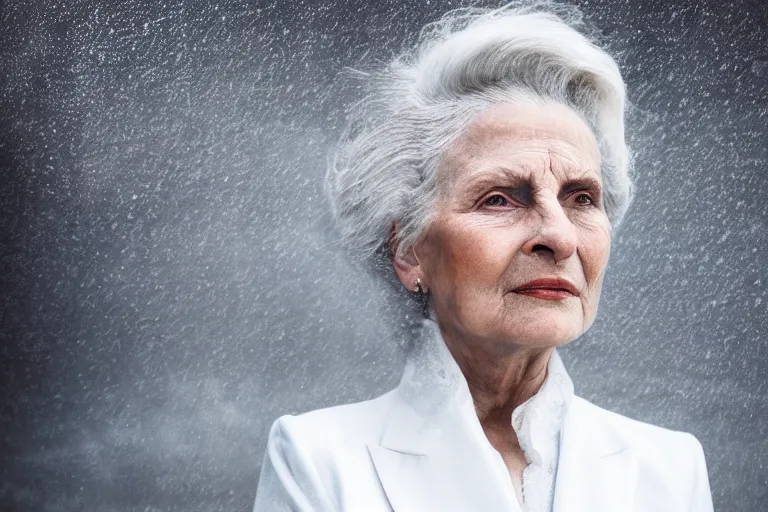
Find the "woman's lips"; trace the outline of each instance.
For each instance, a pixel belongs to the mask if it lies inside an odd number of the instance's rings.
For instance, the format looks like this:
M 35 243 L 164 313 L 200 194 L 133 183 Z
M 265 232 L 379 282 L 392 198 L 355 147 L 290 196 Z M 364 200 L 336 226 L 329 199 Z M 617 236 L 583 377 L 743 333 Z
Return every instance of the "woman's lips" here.
M 568 291 L 560 289 L 534 288 L 529 289 L 522 289 L 514 290 L 514 293 L 533 297 L 546 300 L 559 300 L 575 296 Z
M 570 297 L 575 297 L 579 296 L 578 288 L 567 279 L 563 277 L 555 276 L 536 279 L 522 285 L 512 292 L 546 300 L 561 300 Z

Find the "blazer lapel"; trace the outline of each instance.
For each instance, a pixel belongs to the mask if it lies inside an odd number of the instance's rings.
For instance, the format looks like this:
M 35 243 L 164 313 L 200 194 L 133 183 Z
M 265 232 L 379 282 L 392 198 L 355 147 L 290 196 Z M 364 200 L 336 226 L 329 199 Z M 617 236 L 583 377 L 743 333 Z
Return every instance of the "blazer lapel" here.
M 395 512 L 432 510 L 451 511 L 512 511 L 520 509 L 502 461 L 478 441 L 478 434 L 457 410 L 448 410 L 436 416 L 421 416 L 405 402 L 396 398 L 381 444 L 368 447 L 381 483 Z M 637 462 L 633 450 L 620 440 L 605 432 L 582 411 L 575 398 L 563 425 L 557 477 L 555 487 L 554 512 L 628 512 L 633 510 L 634 493 L 637 477 Z
M 396 512 L 422 511 L 426 510 L 504 512 L 519 510 L 510 478 L 499 454 L 490 447 L 479 423 L 466 381 L 443 341 L 436 322 L 424 320 L 421 341 L 409 356 L 400 384 L 395 392 L 381 440 L 368 446 L 376 471 L 391 505 Z
M 632 449 L 622 441 L 614 438 L 611 433 L 602 431 L 599 427 L 599 423 L 591 421 L 579 400 L 575 398 L 565 419 L 561 437 L 561 450 L 555 487 L 554 512 L 627 512 L 633 509 L 634 493 L 637 477 L 637 462 Z
M 492 454 L 479 443 L 471 425 L 461 416 L 460 405 L 451 403 L 446 409 L 427 416 L 421 415 L 406 402 L 396 398 L 381 444 L 368 446 L 379 478 L 394 512 L 404 512 L 432 510 L 449 511 L 512 511 L 519 510 L 510 479 L 501 459 L 495 460 Z
M 409 357 L 401 382 L 394 395 L 381 440 L 367 445 L 377 474 L 394 512 L 421 512 L 425 510 L 501 512 L 520 511 L 508 472 L 499 454 L 490 446 L 477 418 L 466 381 L 443 341 L 434 322 L 425 321 L 423 341 Z M 586 401 L 573 396 L 563 421 L 553 512 L 628 512 L 632 510 L 637 476 L 637 463 L 633 451 L 623 440 L 604 428 Z

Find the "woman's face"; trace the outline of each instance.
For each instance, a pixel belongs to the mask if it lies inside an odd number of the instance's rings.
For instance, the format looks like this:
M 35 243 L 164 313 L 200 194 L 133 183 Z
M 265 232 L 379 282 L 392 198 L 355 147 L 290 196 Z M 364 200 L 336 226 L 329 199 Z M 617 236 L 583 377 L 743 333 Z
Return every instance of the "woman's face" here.
M 611 229 L 601 198 L 602 185 L 599 148 L 589 127 L 569 108 L 554 103 L 545 106 L 496 104 L 481 112 L 447 150 L 438 171 L 438 207 L 434 221 L 414 250 L 420 266 L 421 279 L 431 292 L 436 316 L 443 332 L 466 343 L 479 343 L 500 351 L 563 345 L 589 329 L 596 315 L 603 279 L 610 253 Z M 530 281 L 549 278 L 564 278 L 575 287 L 576 293 L 519 290 Z

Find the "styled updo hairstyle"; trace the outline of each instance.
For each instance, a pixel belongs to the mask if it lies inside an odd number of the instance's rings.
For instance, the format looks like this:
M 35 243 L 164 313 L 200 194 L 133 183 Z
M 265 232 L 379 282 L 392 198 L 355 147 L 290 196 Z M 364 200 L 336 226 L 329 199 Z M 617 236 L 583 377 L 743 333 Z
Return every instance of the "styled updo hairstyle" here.
M 415 47 L 406 51 L 382 69 L 352 73 L 352 78 L 360 80 L 366 95 L 347 110 L 347 123 L 339 142 L 330 155 L 326 185 L 342 244 L 353 260 L 402 290 L 393 269 L 388 243 L 389 232 L 393 221 L 398 223 L 398 253 L 403 254 L 423 235 L 435 210 L 437 196 L 436 173 L 443 152 L 479 112 L 493 104 L 526 102 L 536 104 L 557 102 L 573 109 L 592 129 L 602 154 L 603 204 L 614 231 L 618 227 L 632 199 L 631 158 L 624 135 L 625 86 L 615 60 L 595 43 L 594 32 L 583 20 L 578 8 L 546 2 L 517 2 L 498 9 L 463 8 L 448 12 L 439 20 L 424 27 Z

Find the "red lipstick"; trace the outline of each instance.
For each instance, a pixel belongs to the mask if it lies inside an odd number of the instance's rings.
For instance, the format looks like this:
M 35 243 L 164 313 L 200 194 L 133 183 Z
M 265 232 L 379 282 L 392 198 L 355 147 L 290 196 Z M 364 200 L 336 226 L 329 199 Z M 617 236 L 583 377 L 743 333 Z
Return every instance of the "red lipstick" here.
M 560 278 L 545 278 L 532 281 L 512 290 L 515 293 L 534 297 L 547 300 L 561 300 L 569 297 L 580 296 L 578 290 L 570 281 Z

